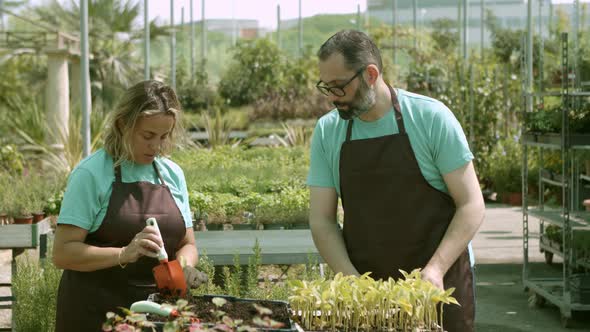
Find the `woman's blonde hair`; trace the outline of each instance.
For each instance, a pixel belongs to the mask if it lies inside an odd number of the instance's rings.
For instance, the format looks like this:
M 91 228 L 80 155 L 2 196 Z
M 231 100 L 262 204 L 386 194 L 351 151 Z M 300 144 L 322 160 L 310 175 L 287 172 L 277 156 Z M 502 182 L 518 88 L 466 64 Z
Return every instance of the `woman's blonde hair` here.
M 151 80 L 138 83 L 127 90 L 110 119 L 110 124 L 106 131 L 104 142 L 104 147 L 106 151 L 113 159 L 115 165 L 119 165 L 126 160 L 133 160 L 133 152 L 131 143 L 131 139 L 137 122 L 140 117 L 147 117 L 157 115 L 169 115 L 173 116 L 175 122 L 169 135 L 163 146 L 161 146 L 160 154 L 167 155 L 175 144 L 178 133 L 182 131 L 180 118 L 181 114 L 181 107 L 176 94 L 172 88 L 159 81 Z

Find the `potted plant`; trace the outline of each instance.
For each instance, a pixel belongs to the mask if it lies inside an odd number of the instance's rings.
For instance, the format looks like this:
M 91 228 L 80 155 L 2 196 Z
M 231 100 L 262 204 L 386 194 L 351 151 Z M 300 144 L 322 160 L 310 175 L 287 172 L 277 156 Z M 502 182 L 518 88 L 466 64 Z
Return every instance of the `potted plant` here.
M 262 226 L 264 230 L 272 230 L 287 229 L 288 225 L 287 221 L 289 214 L 285 206 L 280 193 L 271 193 L 262 195 L 259 205 L 256 208 L 256 212 L 254 216 L 254 221 Z
M 32 210 L 32 205 L 30 196 L 26 195 L 19 196 L 21 197 L 16 197 L 12 204 L 11 210 L 11 214 L 14 220 L 14 224 L 32 224 L 33 219 Z
M 225 203 L 228 198 L 230 194 L 220 193 L 211 193 L 211 203 L 209 206 L 207 213 L 207 230 L 219 230 L 230 229 L 231 227 L 228 221 L 227 214 L 225 207 Z
M 193 190 L 189 194 L 189 204 L 194 214 L 195 219 L 194 224 L 195 230 L 202 231 L 206 231 L 207 229 L 206 225 L 207 221 L 207 212 L 210 208 L 211 204 L 211 197 L 209 194 Z
M 45 218 L 45 205 L 50 194 L 49 191 L 49 181 L 40 177 L 36 177 L 28 181 L 37 184 L 30 187 L 29 195 L 30 197 L 30 206 L 33 217 L 33 223 L 37 223 Z
M 0 187 L 2 188 L 0 192 L 0 225 L 9 224 L 9 217 L 8 213 L 10 212 L 10 208 L 12 204 L 13 195 L 12 186 L 7 182 L 10 177 L 6 174 L 2 173 L 0 176 Z

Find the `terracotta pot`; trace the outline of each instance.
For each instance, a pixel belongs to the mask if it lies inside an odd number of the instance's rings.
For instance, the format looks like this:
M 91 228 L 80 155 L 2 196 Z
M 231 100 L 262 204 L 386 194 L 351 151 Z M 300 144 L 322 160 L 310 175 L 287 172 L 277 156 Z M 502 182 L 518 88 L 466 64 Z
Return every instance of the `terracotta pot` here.
M 590 199 L 587 199 L 583 201 L 583 205 L 585 206 L 587 211 L 590 211 Z
M 195 220 L 194 229 L 194 230 L 199 231 L 207 231 L 207 229 L 206 224 L 204 220 Z
M 501 195 L 503 203 L 508 204 L 512 206 L 521 206 L 522 204 L 522 193 L 519 193 L 512 192 L 508 193 L 504 193 Z
M 9 223 L 9 219 L 7 214 L 3 213 L 0 213 L 0 225 L 4 225 Z
M 30 216 L 16 216 L 12 219 L 14 219 L 14 224 L 32 224 L 33 220 L 33 216 L 32 215 Z
M 41 212 L 42 213 L 33 213 L 33 223 L 35 224 L 41 221 L 45 218 L 45 213 Z

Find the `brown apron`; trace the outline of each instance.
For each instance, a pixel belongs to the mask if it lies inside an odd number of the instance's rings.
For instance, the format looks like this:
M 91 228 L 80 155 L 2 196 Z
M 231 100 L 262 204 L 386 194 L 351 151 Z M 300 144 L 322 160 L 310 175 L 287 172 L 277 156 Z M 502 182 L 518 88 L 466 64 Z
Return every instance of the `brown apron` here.
M 392 277 L 397 279 L 401 277 L 398 268 L 409 272 L 416 268 L 424 268 L 439 245 L 455 213 L 455 206 L 451 197 L 431 186 L 423 176 L 420 169 L 406 132 L 398 99 L 393 89 L 389 87 L 399 133 L 370 139 L 351 140 L 353 120 L 349 120 L 345 141 L 342 145 L 340 157 L 340 172 L 341 194 L 345 218 L 343 232 L 348 255 L 359 273 L 372 272 L 371 276 L 376 279 Z M 462 306 L 448 305 L 444 307 L 444 330 L 451 332 L 473 331 L 475 309 L 473 289 L 473 277 L 467 248 L 444 276 L 444 288 L 456 287 L 453 295 Z
M 129 308 L 132 303 L 141 300 L 146 300 L 149 294 L 155 292 L 155 282 L 151 269 L 158 264 L 157 258 L 141 257 L 137 262 L 131 263 L 124 269 L 118 266 L 90 272 L 64 270 L 58 292 L 56 327 L 56 332 L 75 331 L 102 331 L 102 325 L 106 320 L 106 313 L 110 311 L 117 312 L 119 307 Z M 186 229 L 181 212 L 175 202 L 169 188 L 165 184 L 156 165 L 152 163 L 161 184 L 155 184 L 144 182 L 122 183 L 120 166 L 115 167 L 115 178 L 107 212 L 101 226 L 94 232 L 87 235 L 85 244 L 100 247 L 124 247 L 146 226 L 145 220 L 150 217 L 156 217 L 170 261 L 175 259 L 175 254 L 181 241 L 185 237 Z

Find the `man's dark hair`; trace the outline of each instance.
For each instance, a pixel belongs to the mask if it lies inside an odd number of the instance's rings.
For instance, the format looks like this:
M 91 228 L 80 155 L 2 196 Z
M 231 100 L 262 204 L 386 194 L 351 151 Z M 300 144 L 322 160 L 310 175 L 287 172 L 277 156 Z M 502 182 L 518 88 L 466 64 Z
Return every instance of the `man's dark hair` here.
M 317 54 L 321 62 L 324 61 L 333 54 L 338 53 L 342 54 L 349 69 L 354 71 L 370 64 L 375 64 L 381 73 L 383 68 L 380 52 L 378 48 L 368 35 L 362 32 L 354 30 L 341 30 L 329 38 L 320 48 Z

